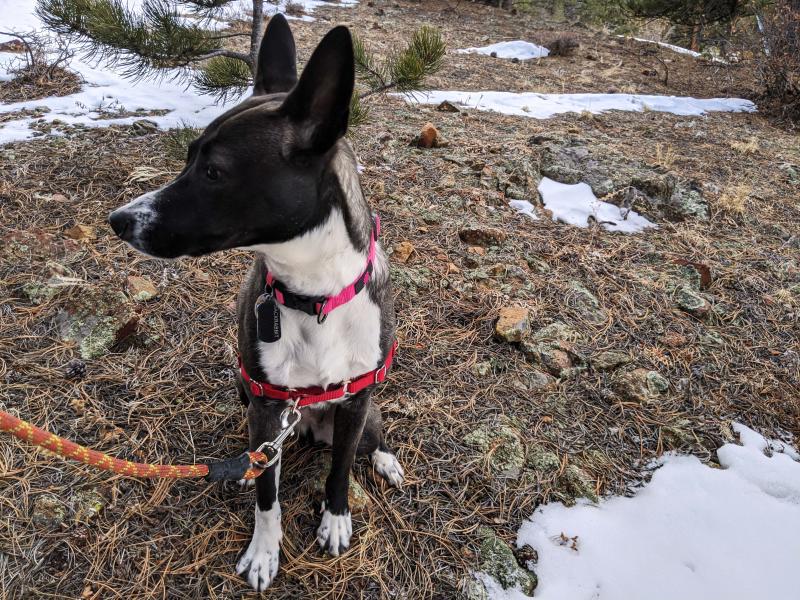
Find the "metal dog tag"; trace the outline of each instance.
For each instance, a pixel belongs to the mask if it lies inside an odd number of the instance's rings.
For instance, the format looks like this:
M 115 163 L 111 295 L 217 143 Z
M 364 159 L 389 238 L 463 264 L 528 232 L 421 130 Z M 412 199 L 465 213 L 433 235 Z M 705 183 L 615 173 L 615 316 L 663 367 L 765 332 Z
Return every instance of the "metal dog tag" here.
M 262 294 L 257 300 L 255 306 L 255 313 L 257 321 L 257 334 L 259 341 L 267 343 L 273 343 L 279 340 L 281 336 L 281 331 L 280 312 L 278 304 L 271 294 Z

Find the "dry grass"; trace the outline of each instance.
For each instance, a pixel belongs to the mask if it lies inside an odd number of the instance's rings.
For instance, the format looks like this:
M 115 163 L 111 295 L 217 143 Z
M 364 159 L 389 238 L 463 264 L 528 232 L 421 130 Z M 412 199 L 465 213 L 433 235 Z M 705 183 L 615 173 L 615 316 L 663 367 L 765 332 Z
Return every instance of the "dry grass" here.
M 757 137 L 753 136 L 746 141 L 735 140 L 730 142 L 731 147 L 738 152 L 745 155 L 745 156 L 754 154 L 759 151 L 760 147 L 759 141 Z
M 735 183 L 725 188 L 716 203 L 717 207 L 725 212 L 735 215 L 742 215 L 747 207 L 748 202 L 752 194 L 753 190 L 752 186 L 746 183 Z
M 584 470 L 599 493 L 625 493 L 644 465 L 667 449 L 678 449 L 712 461 L 734 418 L 772 435 L 800 431 L 800 364 L 797 357 L 797 311 L 785 300 L 800 278 L 800 252 L 790 238 L 800 215 L 790 178 L 767 155 L 800 165 L 796 142 L 757 115 L 710 115 L 699 120 L 650 112 L 606 114 L 587 120 L 571 114 L 543 121 L 476 112 L 443 113 L 390 98 L 374 107 L 373 121 L 355 134 L 365 192 L 382 218 L 385 247 L 409 240 L 416 249 L 406 265 L 393 265 L 401 351 L 396 368 L 376 396 L 387 421 L 387 436 L 408 474 L 403 490 L 390 490 L 360 461 L 354 472 L 372 500 L 366 511 L 355 516 L 352 550 L 340 558 L 321 557 L 315 545 L 316 512 L 312 491 L 325 449 L 289 448 L 282 474 L 281 494 L 285 529 L 282 567 L 269 598 L 456 598 L 459 584 L 478 563 L 475 529 L 487 524 L 508 540 L 539 503 L 572 498 L 560 478 L 527 468 L 518 479 L 494 477 L 485 458 L 463 442 L 468 431 L 509 418 L 520 433 L 527 453 L 546 450 Z M 58 433 L 116 455 L 150 461 L 192 461 L 236 455 L 247 444 L 244 417 L 233 387 L 235 356 L 234 299 L 250 256 L 238 251 L 172 263 L 140 256 L 116 239 L 104 223 L 107 211 L 166 181 L 181 168 L 164 133 L 139 137 L 120 127 L 35 141 L 0 150 L 0 221 L 6 229 L 42 229 L 58 236 L 76 223 L 95 226 L 99 234 L 69 266 L 88 285 L 123 291 L 127 274 L 145 275 L 162 288 L 158 300 L 138 306 L 140 332 L 103 358 L 88 363 L 84 379 L 66 379 L 63 368 L 76 356 L 76 347 L 62 340 L 53 321 L 66 296 L 35 305 L 22 296 L 20 286 L 47 271 L 46 260 L 1 260 L 0 405 Z M 105 475 L 53 458 L 10 439 L 1 439 L 0 450 L 0 598 L 228 598 L 248 595 L 232 568 L 252 529 L 253 494 L 233 486 L 139 481 Z M 680 177 L 725 189 L 732 171 L 764 198 L 756 217 L 745 211 L 731 228 L 726 221 L 667 223 L 642 235 L 624 236 L 520 217 L 497 191 L 480 185 L 483 166 L 537 164 L 539 149 L 529 141 L 539 135 L 647 162 L 657 155 L 654 139 L 680 156 Z M 615 393 L 612 374 L 587 369 L 542 390 L 529 384 L 534 369 L 516 348 L 493 341 L 492 328 L 500 306 L 527 305 L 535 328 L 561 319 L 583 334 L 575 350 L 589 359 L 608 349 L 633 355 L 635 367 L 659 370 L 671 383 L 670 392 L 657 402 L 635 403 Z M 575 81 L 588 64 L 576 56 L 563 60 L 559 78 L 546 63 L 523 65 L 453 54 L 435 86 L 512 89 L 535 71 L 541 92 Z M 415 3 L 385 6 L 385 16 L 363 2 L 343 13 L 377 49 L 421 20 L 453 21 L 435 1 L 426 9 Z M 704 263 L 713 275 L 706 292 L 718 309 L 703 321 L 677 309 L 669 286 L 680 279 L 679 260 Z M 490 31 L 477 6 L 460 5 L 459 26 L 444 30 L 452 48 L 470 46 L 476 31 L 502 39 L 521 36 L 527 24 L 503 13 Z M 479 221 L 513 234 L 483 256 L 470 255 L 458 237 L 459 228 Z M 598 325 L 584 321 L 570 282 L 578 281 L 597 296 L 608 317 Z M 63 524 L 52 528 L 31 521 L 34 503 L 50 494 L 67 510 Z M 626 78 L 637 83 L 638 64 L 626 65 L 620 44 L 602 39 L 595 44 L 618 69 L 613 85 Z M 426 121 L 433 121 L 451 143 L 447 149 L 419 150 L 407 145 Z M 75 519 L 76 494 L 89 489 L 103 496 L 105 507 L 89 521 Z M 329 23 L 293 24 L 302 58 Z M 757 135 L 762 151 L 746 156 L 720 141 L 746 135 Z M 676 74 L 672 94 L 692 86 Z M 491 373 L 481 375 L 476 364 L 491 361 Z M 603 91 L 610 81 L 600 77 L 593 91 Z

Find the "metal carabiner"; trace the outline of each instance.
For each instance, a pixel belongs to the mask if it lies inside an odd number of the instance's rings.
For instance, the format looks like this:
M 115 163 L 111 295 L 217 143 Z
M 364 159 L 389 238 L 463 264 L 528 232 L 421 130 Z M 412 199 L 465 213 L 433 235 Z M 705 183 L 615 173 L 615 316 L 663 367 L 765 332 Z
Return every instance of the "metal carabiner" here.
M 296 426 L 302 418 L 298 405 L 300 400 L 298 399 L 281 413 L 281 431 L 274 440 L 264 442 L 255 450 L 267 455 L 268 459 L 266 463 L 258 463 L 257 466 L 264 469 L 276 464 L 282 453 L 282 446 L 284 441 L 293 435 Z M 293 415 L 294 419 L 289 421 Z

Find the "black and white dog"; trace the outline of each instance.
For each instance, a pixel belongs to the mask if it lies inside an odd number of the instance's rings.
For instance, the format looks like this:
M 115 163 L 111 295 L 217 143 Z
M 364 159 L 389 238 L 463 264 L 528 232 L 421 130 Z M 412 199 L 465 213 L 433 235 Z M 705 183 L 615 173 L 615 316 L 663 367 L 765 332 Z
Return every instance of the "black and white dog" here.
M 190 146 L 185 168 L 171 184 L 143 195 L 111 213 L 109 221 L 116 234 L 139 251 L 157 257 L 197 256 L 232 248 L 251 248 L 257 254 L 238 298 L 240 369 L 239 391 L 246 402 L 251 451 L 274 439 L 282 431 L 281 414 L 297 389 L 313 389 L 326 400 L 302 409 L 298 433 L 332 446 L 332 461 L 317 539 L 323 550 L 335 556 L 348 548 L 352 531 L 348 500 L 349 474 L 356 454 L 368 454 L 375 470 L 392 485 L 400 487 L 404 475 L 401 466 L 384 442 L 380 412 L 370 398 L 372 384 L 382 381 L 394 352 L 394 315 L 387 260 L 377 241 L 377 225 L 361 190 L 354 153 L 344 138 L 354 86 L 354 62 L 351 36 L 345 27 L 335 27 L 319 43 L 298 81 L 294 38 L 284 17 L 276 14 L 268 25 L 260 49 L 253 95 L 215 120 Z M 253 540 L 238 562 L 237 569 L 257 591 L 267 588 L 277 574 L 282 533 L 278 491 L 280 460 L 255 481 L 257 500 Z

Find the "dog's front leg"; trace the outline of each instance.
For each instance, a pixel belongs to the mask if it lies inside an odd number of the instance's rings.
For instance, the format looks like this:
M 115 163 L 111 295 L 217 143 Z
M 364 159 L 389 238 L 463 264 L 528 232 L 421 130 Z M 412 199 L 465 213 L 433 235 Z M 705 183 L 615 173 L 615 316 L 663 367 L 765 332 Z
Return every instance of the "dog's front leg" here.
M 256 479 L 256 500 L 254 533 L 249 546 L 238 562 L 236 572 L 244 577 L 256 591 L 265 590 L 276 576 L 279 565 L 280 543 L 282 538 L 281 517 L 281 510 L 278 498 L 278 492 L 281 461 L 277 462 Z M 261 443 L 276 438 L 280 430 L 280 414 L 283 407 L 271 403 L 265 406 L 263 402 L 258 400 L 251 400 L 247 413 L 251 451 L 256 450 Z
M 337 556 L 349 547 L 352 530 L 351 516 L 348 501 L 349 478 L 356 451 L 366 420 L 369 404 L 370 390 L 366 389 L 349 400 L 335 406 L 331 469 L 326 482 L 326 498 L 323 504 L 323 513 L 320 525 L 317 531 L 317 539 L 322 549 L 332 555 Z

